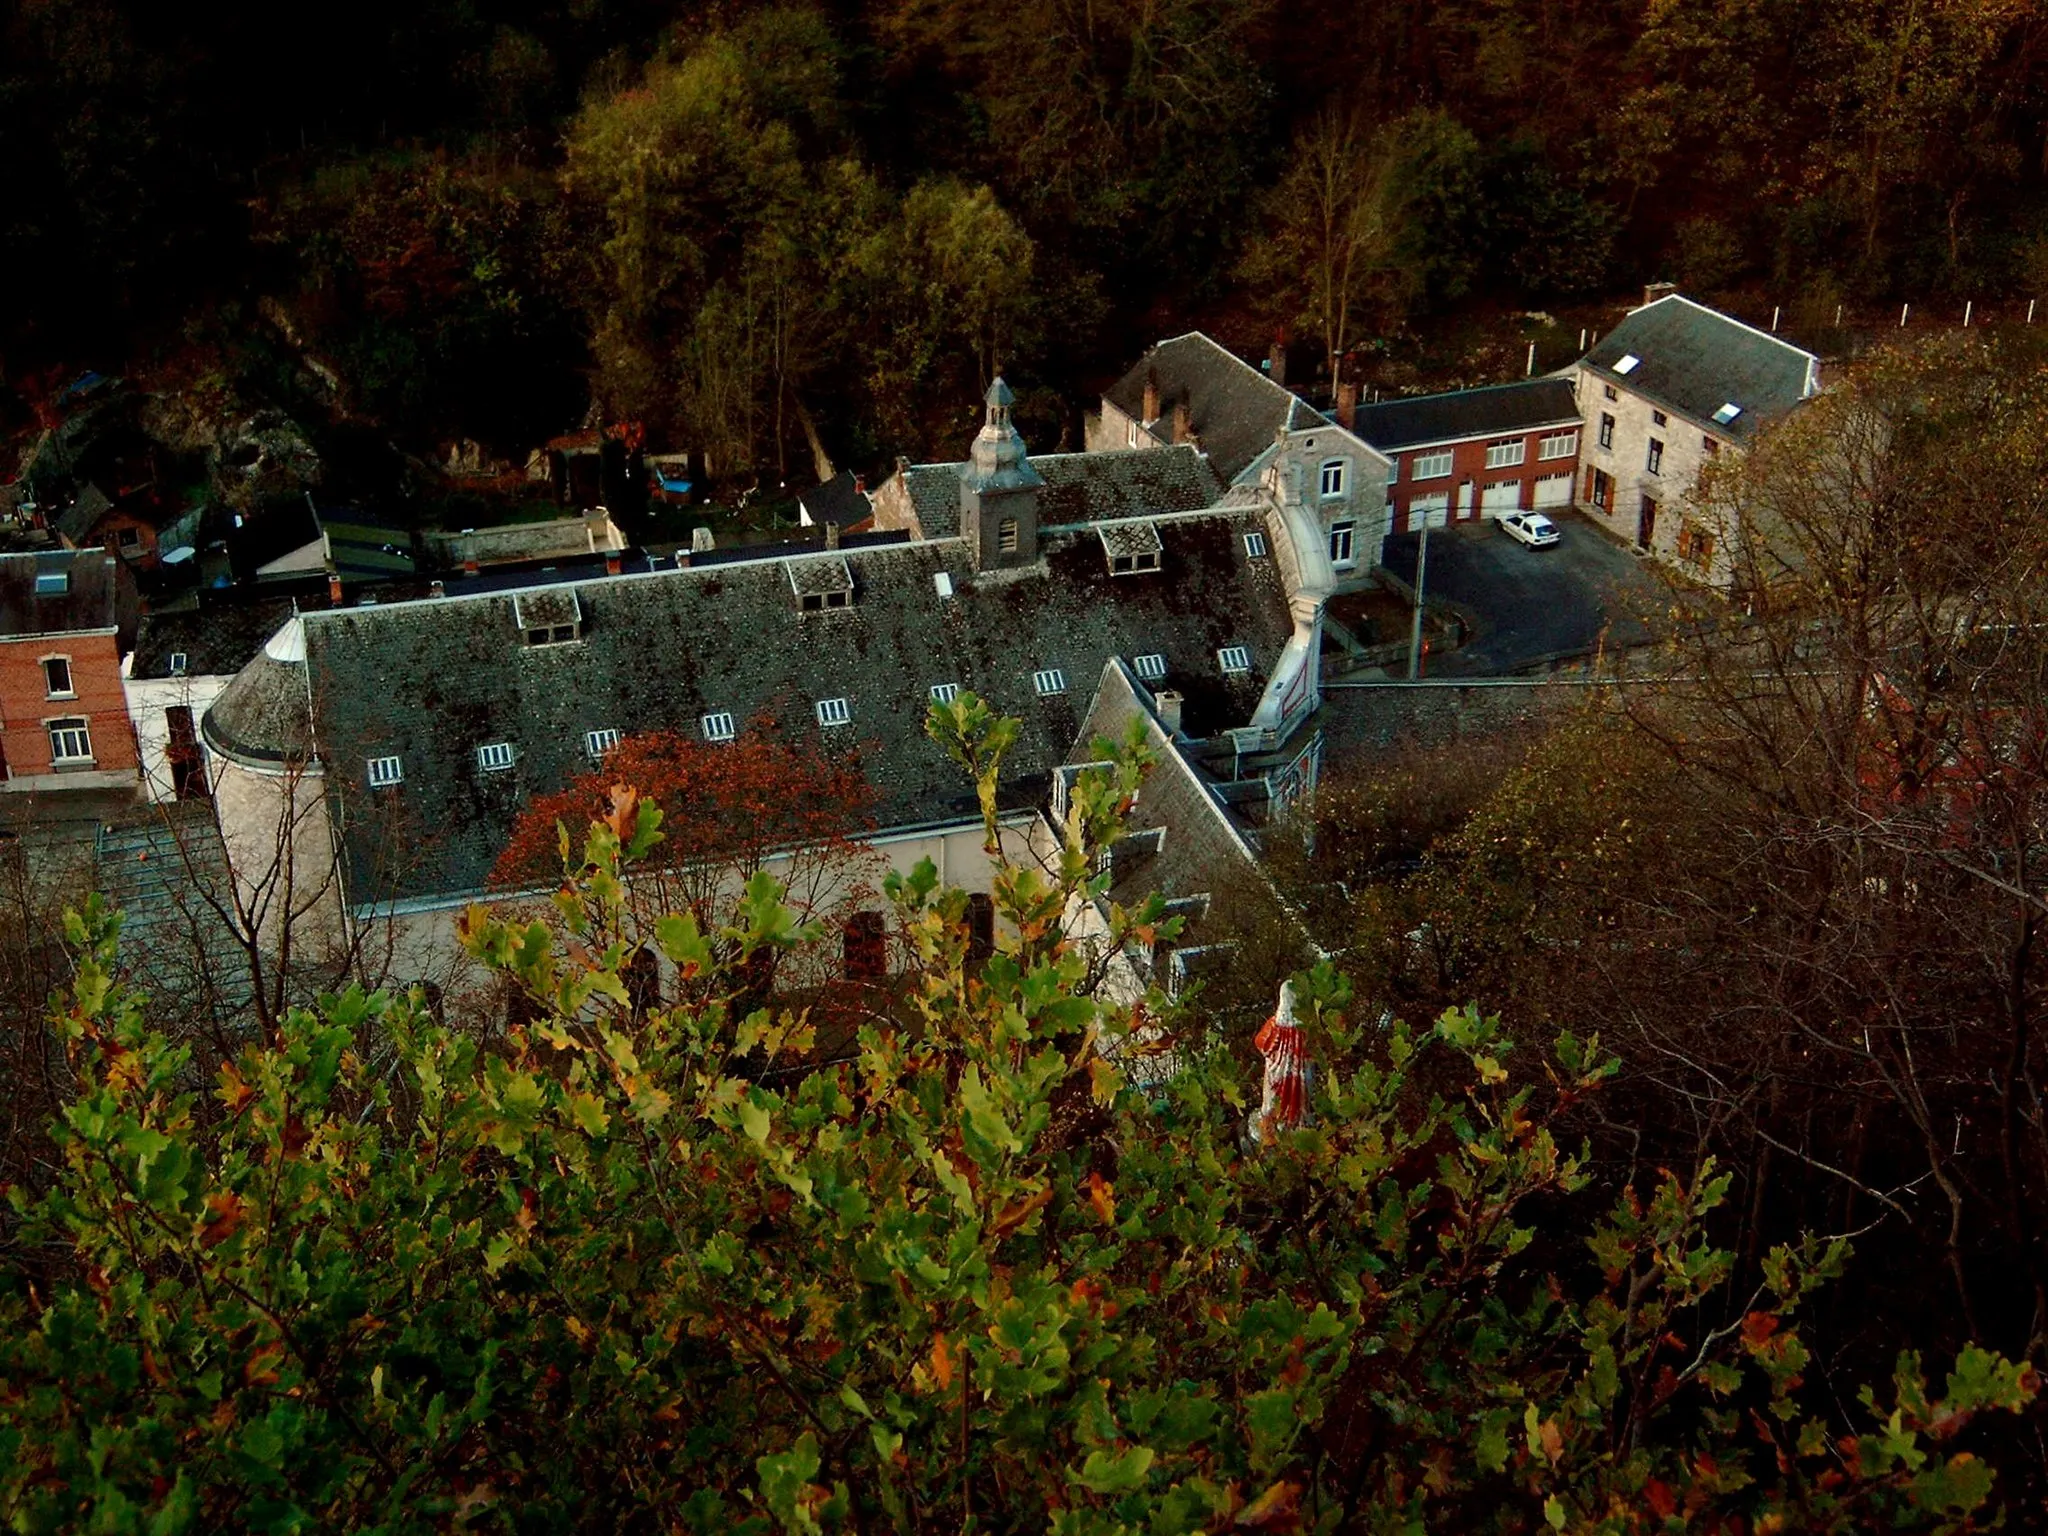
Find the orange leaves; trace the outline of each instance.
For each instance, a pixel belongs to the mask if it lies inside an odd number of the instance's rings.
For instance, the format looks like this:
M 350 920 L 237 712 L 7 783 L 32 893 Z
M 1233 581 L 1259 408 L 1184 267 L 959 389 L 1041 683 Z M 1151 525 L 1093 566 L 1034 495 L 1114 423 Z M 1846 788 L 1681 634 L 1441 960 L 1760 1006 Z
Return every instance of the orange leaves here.
M 956 1357 L 945 1334 L 935 1336 L 930 1361 L 931 1375 L 941 1393 L 950 1388 L 955 1372 Z
M 279 1374 L 275 1367 L 282 1358 L 285 1350 L 281 1344 L 273 1342 L 264 1345 L 252 1353 L 245 1363 L 243 1374 L 245 1382 L 252 1387 L 271 1385 L 279 1381 Z
M 1115 1227 L 1117 1219 L 1113 1185 L 1102 1178 L 1099 1172 L 1091 1171 L 1087 1180 L 1088 1197 L 1097 1216 L 1106 1227 Z
M 1237 1514 L 1233 1523 L 1238 1527 L 1272 1532 L 1292 1531 L 1298 1525 L 1301 1485 L 1283 1480 L 1273 1484 Z
M 1041 1188 L 1033 1194 L 1015 1202 L 996 1214 L 990 1222 L 989 1234 L 992 1239 L 999 1240 L 1014 1231 L 1033 1215 L 1051 1202 L 1053 1191 L 1049 1185 Z
M 1742 1332 L 1745 1343 L 1753 1350 L 1763 1345 L 1776 1332 L 1780 1320 L 1775 1314 L 1759 1311 L 1752 1311 L 1743 1319 Z
M 220 1072 L 220 1085 L 214 1095 L 232 1116 L 240 1116 L 256 1098 L 256 1091 L 245 1082 L 234 1063 L 230 1062 L 223 1065 Z
M 238 1229 L 246 1218 L 248 1207 L 238 1194 L 231 1190 L 223 1190 L 208 1196 L 205 1202 L 206 1220 L 200 1231 L 200 1240 L 203 1246 L 212 1247 L 224 1241 Z

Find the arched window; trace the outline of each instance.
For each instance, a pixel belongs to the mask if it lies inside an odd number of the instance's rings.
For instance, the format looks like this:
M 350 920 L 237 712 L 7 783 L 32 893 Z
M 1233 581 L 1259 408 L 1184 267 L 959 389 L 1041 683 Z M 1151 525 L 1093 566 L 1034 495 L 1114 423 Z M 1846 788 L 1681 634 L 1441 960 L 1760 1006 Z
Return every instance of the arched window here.
M 1319 484 L 1321 498 L 1328 499 L 1343 497 L 1346 491 L 1347 461 L 1342 459 L 1325 460 L 1321 467 Z

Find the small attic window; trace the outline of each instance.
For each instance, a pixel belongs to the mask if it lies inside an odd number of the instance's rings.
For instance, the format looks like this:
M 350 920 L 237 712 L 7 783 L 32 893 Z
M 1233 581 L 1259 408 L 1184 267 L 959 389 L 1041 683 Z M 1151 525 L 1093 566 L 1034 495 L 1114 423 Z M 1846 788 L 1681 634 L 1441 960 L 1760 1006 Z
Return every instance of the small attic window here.
M 37 595 L 61 595 L 69 591 L 69 572 L 65 570 L 39 571 L 36 576 L 35 589 Z
M 403 779 L 402 759 L 397 755 L 372 757 L 367 760 L 367 777 L 371 788 L 388 788 L 400 784 Z
M 622 733 L 616 728 L 606 727 L 585 732 L 585 752 L 593 761 L 601 761 L 608 754 L 619 746 Z
M 1133 670 L 1140 679 L 1147 681 L 1160 681 L 1166 676 L 1167 670 L 1166 658 L 1162 654 L 1151 653 L 1137 656 L 1132 661 Z
M 476 756 L 479 770 L 485 772 L 502 772 L 514 768 L 516 757 L 513 745 L 508 742 L 498 742 L 478 746 Z
M 832 727 L 845 725 L 850 722 L 850 701 L 843 697 L 820 700 L 816 705 L 816 717 L 821 727 Z
M 1619 375 L 1626 376 L 1630 374 L 1640 365 L 1641 359 L 1633 353 L 1622 355 L 1613 365 L 1613 371 Z
M 849 567 L 843 556 L 831 558 L 785 562 L 785 569 L 801 613 L 809 613 L 850 608 L 853 600 L 853 583 Z
M 514 622 L 521 631 L 528 648 L 573 643 L 580 639 L 582 617 L 579 598 L 572 587 L 515 593 L 512 598 Z
M 1217 653 L 1219 666 L 1224 673 L 1233 675 L 1248 673 L 1251 669 L 1251 656 L 1248 648 L 1243 646 L 1228 646 L 1220 649 Z
M 1730 401 L 1720 406 L 1713 414 L 1712 420 L 1717 424 L 1726 425 L 1731 423 L 1742 413 L 1743 407 Z
M 952 682 L 933 684 L 929 690 L 929 698 L 932 703 L 941 704 L 950 704 L 956 699 L 959 692 L 959 684 Z
M 1066 692 L 1066 684 L 1062 670 L 1056 669 L 1045 669 L 1034 672 L 1033 679 L 1035 692 L 1042 697 L 1062 695 Z
M 173 677 L 182 677 L 188 674 L 188 653 L 182 652 L 172 652 L 169 657 L 168 663 L 169 675 Z
M 1155 525 L 1149 521 L 1127 523 L 1099 524 L 1097 530 L 1103 545 L 1111 575 L 1125 575 L 1158 571 L 1161 567 L 1162 545 Z
M 708 713 L 701 718 L 700 725 L 704 739 L 708 742 L 729 742 L 735 739 L 736 730 L 734 717 L 729 711 Z
M 1254 531 L 1244 534 L 1244 544 L 1247 556 L 1254 559 L 1261 559 L 1268 557 L 1268 546 L 1266 536 L 1263 532 Z

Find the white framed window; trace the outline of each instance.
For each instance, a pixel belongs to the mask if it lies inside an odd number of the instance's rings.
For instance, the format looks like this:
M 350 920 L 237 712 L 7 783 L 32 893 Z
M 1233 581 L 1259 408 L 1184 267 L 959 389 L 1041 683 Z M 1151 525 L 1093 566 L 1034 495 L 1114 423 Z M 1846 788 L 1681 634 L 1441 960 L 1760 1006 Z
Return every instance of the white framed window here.
M 1341 498 L 1346 492 L 1348 463 L 1341 459 L 1331 459 L 1323 462 L 1320 468 L 1319 487 L 1321 497 L 1325 499 Z
M 1135 449 L 1138 445 L 1139 429 L 1136 421 L 1129 421 L 1127 425 L 1127 447 Z
M 182 677 L 188 674 L 188 653 L 182 652 L 172 652 L 169 657 L 169 672 L 172 677 Z
M 587 731 L 585 737 L 585 752 L 593 761 L 600 761 L 620 744 L 621 732 L 616 728 L 605 727 Z
M 700 726 L 704 739 L 709 742 L 728 742 L 735 739 L 736 732 L 734 716 L 729 712 L 720 711 L 706 714 L 700 718 Z
M 1598 444 L 1603 449 L 1613 449 L 1617 419 L 1610 413 L 1603 412 L 1600 416 L 1598 434 Z
M 850 722 L 850 701 L 843 697 L 820 700 L 816 705 L 816 717 L 821 727 L 833 727 L 845 725 Z
M 1147 681 L 1158 681 L 1166 676 L 1167 669 L 1166 660 L 1163 654 L 1151 653 L 1134 657 L 1132 665 L 1137 677 Z
M 37 595 L 60 595 L 69 591 L 70 582 L 68 569 L 67 570 L 39 571 L 36 576 L 35 589 Z
M 81 718 L 63 718 L 47 722 L 53 765 L 61 765 L 91 762 L 93 758 L 88 722 Z
M 1613 371 L 1619 375 L 1626 376 L 1630 374 L 1640 365 L 1641 359 L 1633 354 L 1624 354 L 1613 365 Z
M 508 742 L 497 742 L 479 746 L 476 751 L 477 765 L 481 772 L 503 772 L 513 768 L 516 760 L 515 748 Z
M 1035 692 L 1041 697 L 1061 695 L 1066 692 L 1066 684 L 1062 670 L 1056 669 L 1044 669 L 1034 672 L 1033 681 Z
M 1523 464 L 1526 453 L 1526 439 L 1517 438 L 1510 440 L 1504 440 L 1488 443 L 1486 450 L 1486 468 L 1491 469 L 1517 466 Z
M 1416 481 L 1450 476 L 1453 465 L 1453 454 L 1447 450 L 1434 453 L 1417 455 L 1414 459 L 1411 478 Z
M 539 626 L 527 629 L 525 633 L 526 644 L 530 647 L 539 647 L 575 643 L 579 638 L 578 624 L 572 623 L 548 626 Z
M 959 691 L 959 684 L 951 682 L 932 685 L 929 691 L 930 702 L 941 704 L 948 704 L 954 701 Z
M 64 656 L 50 656 L 42 659 L 41 663 L 45 676 L 46 696 L 53 698 L 68 698 L 75 697 L 69 658 Z
M 1219 666 L 1224 673 L 1233 675 L 1248 673 L 1251 668 L 1251 656 L 1248 648 L 1243 646 L 1229 646 L 1220 649 L 1217 653 Z
M 403 781 L 402 759 L 395 755 L 371 757 L 367 761 L 367 776 L 370 787 L 375 788 L 394 787 Z
M 1539 441 L 1538 460 L 1551 460 L 1568 457 L 1577 452 L 1578 434 L 1575 429 L 1543 436 Z
M 1389 458 L 1386 480 L 1387 486 L 1393 486 L 1398 483 L 1400 476 L 1400 458 L 1397 454 Z
M 1248 557 L 1255 559 L 1267 558 L 1268 553 L 1266 535 L 1262 532 L 1254 531 L 1244 534 L 1244 546 Z
M 1665 443 L 1655 438 L 1649 440 L 1646 461 L 1646 471 L 1654 475 L 1661 474 L 1661 469 Z
M 1355 522 L 1345 521 L 1332 524 L 1328 536 L 1329 555 L 1333 564 L 1341 566 L 1355 565 Z

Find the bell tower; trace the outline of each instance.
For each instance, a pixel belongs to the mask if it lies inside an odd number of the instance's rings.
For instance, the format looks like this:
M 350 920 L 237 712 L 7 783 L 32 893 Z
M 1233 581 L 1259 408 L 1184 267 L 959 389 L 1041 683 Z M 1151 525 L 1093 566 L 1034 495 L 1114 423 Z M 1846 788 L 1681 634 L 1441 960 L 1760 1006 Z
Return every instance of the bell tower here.
M 986 396 L 985 422 L 974 441 L 969 459 L 961 470 L 961 530 L 972 551 L 976 570 L 987 570 L 1031 565 L 1038 559 L 1038 494 L 1045 482 L 1028 460 L 1026 446 L 1010 420 L 1014 396 L 1000 376 L 995 379 Z

